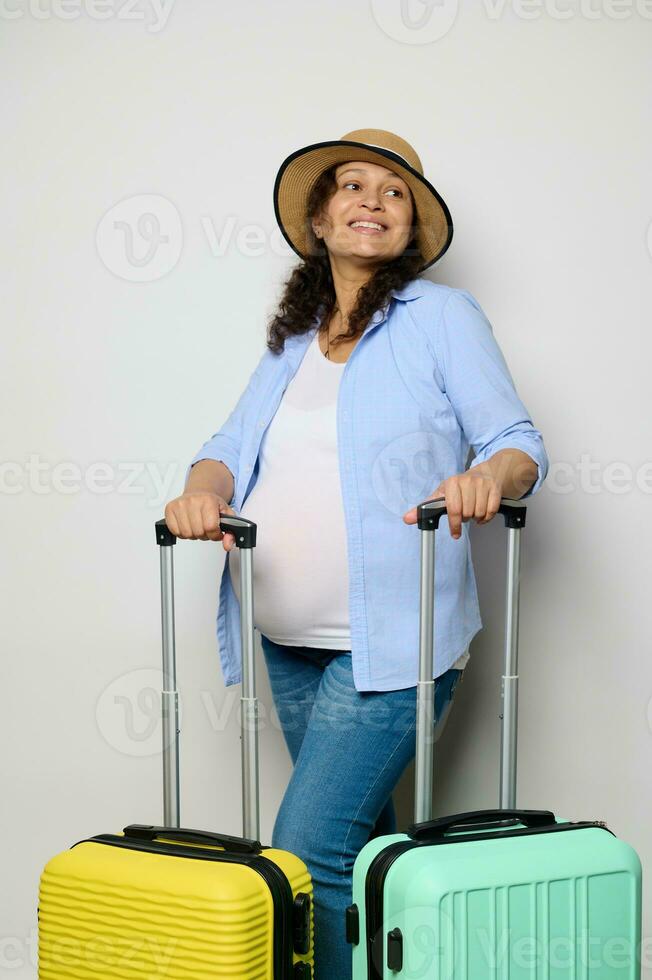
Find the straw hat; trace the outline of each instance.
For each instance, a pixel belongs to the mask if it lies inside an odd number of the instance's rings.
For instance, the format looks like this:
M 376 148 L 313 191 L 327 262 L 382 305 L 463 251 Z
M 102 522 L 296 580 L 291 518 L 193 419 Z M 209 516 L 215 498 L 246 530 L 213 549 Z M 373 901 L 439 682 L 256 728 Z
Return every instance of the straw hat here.
M 420 158 L 412 146 L 400 137 L 388 131 L 379 129 L 359 129 L 346 134 L 340 139 L 311 144 L 294 151 L 283 161 L 276 177 L 273 194 L 276 219 L 285 238 L 294 251 L 304 259 L 308 254 L 308 242 L 307 203 L 314 184 L 324 170 L 335 164 L 359 160 L 385 166 L 397 173 L 410 187 L 416 206 L 417 244 L 425 262 L 418 271 L 422 272 L 444 254 L 452 241 L 453 225 L 448 207 L 433 185 L 424 177 Z

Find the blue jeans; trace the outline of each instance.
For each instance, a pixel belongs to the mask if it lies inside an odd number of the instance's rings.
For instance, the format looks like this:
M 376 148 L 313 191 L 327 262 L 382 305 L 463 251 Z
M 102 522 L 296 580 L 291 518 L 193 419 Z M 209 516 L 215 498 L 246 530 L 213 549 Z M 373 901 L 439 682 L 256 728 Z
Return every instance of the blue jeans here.
M 272 834 L 272 846 L 295 853 L 305 862 L 312 877 L 314 893 L 315 961 L 314 980 L 349 980 L 352 976 L 352 948 L 345 940 L 345 908 L 352 903 L 352 871 L 357 854 L 372 837 L 397 833 L 392 791 L 415 754 L 416 722 L 416 687 L 393 691 L 358 692 L 354 686 L 350 651 L 280 645 L 260 634 L 275 706 L 294 768 L 278 812 Z M 451 668 L 435 680 L 435 727 L 439 723 L 463 671 Z

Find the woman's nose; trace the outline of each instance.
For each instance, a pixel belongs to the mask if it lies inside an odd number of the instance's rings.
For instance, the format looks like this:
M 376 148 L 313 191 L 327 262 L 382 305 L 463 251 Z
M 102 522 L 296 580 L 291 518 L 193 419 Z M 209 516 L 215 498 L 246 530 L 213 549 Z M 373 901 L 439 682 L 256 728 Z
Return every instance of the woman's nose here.
M 382 206 L 380 196 L 378 192 L 372 190 L 368 190 L 367 194 L 364 199 L 364 204 L 372 210 L 382 209 Z

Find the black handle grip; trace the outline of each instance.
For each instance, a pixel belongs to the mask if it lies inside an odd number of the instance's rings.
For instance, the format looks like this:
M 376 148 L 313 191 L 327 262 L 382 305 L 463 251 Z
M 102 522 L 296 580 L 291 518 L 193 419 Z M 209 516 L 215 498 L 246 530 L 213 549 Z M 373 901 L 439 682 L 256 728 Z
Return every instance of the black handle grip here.
M 415 840 L 437 840 L 443 838 L 450 829 L 457 826 L 480 830 L 502 825 L 504 821 L 516 821 L 524 824 L 528 827 L 543 827 L 556 824 L 555 814 L 547 810 L 500 809 L 489 809 L 463 812 L 434 819 L 426 822 L 411 824 L 407 830 L 408 836 Z
M 152 841 L 161 837 L 181 843 L 211 844 L 221 846 L 230 852 L 239 853 L 256 854 L 261 853 L 263 847 L 259 841 L 199 830 L 148 825 L 133 824 L 124 828 L 125 836 L 134 839 Z
M 417 524 L 420 530 L 438 529 L 440 518 L 448 512 L 444 497 L 433 500 L 427 500 L 417 504 Z M 521 528 L 525 526 L 527 506 L 518 500 L 514 500 L 510 498 L 502 498 L 498 513 L 503 515 L 506 528 Z
M 237 548 L 254 548 L 256 544 L 257 524 L 240 516 L 220 514 L 219 519 L 219 526 L 221 531 L 233 534 Z M 165 518 L 155 522 L 155 527 L 157 543 L 161 546 L 173 546 L 178 538 L 169 530 Z

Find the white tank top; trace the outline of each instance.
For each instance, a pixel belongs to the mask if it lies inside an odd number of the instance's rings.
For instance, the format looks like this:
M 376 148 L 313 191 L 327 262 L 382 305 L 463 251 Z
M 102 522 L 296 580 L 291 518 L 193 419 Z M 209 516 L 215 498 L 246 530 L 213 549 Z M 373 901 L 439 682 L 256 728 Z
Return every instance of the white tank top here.
M 336 423 L 338 388 L 346 364 L 331 361 L 321 352 L 316 332 L 296 373 L 287 386 L 277 410 L 264 435 L 259 450 L 259 471 L 257 482 L 238 513 L 257 522 L 259 531 L 254 556 L 254 624 L 260 632 L 278 644 L 350 651 L 347 540 L 340 481 Z M 235 594 L 240 602 L 240 569 L 238 549 L 232 549 L 228 557 L 230 575 Z M 294 531 L 287 533 L 287 521 L 275 518 L 279 513 L 292 513 Z M 452 666 L 461 670 L 469 658 L 467 651 Z

